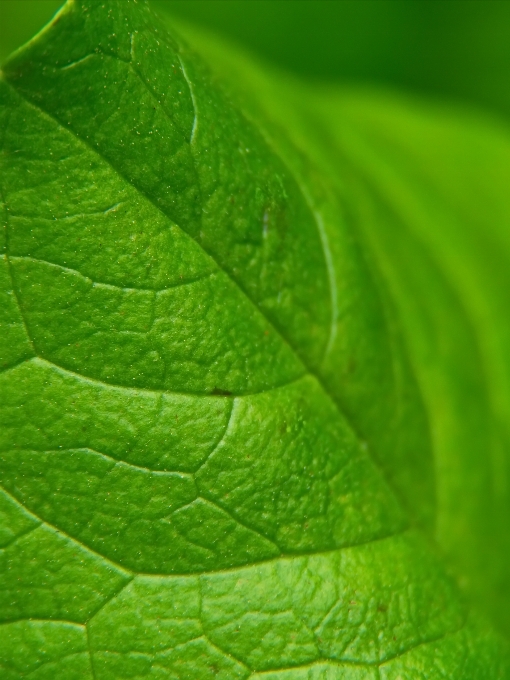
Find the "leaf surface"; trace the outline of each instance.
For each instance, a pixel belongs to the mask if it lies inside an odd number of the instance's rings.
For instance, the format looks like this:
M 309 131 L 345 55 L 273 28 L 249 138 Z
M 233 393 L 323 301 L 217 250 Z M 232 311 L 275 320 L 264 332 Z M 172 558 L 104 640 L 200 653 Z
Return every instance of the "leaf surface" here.
M 398 205 L 387 181 L 394 160 L 378 142 L 385 115 L 372 120 L 367 102 L 316 93 L 299 114 L 291 112 L 299 92 L 282 83 L 286 103 L 270 105 L 272 87 L 239 62 L 247 81 L 236 94 L 221 78 L 221 61 L 202 59 L 166 30 L 143 2 L 69 2 L 47 28 L 6 63 L 0 84 L 1 194 L 5 227 L 2 259 L 0 452 L 2 569 L 0 666 L 5 678 L 205 678 L 397 680 L 403 678 L 506 678 L 510 672 L 504 644 L 467 606 L 440 553 L 445 551 L 459 578 L 479 578 L 467 591 L 492 594 L 505 580 L 499 525 L 491 542 L 483 535 L 492 513 L 478 514 L 480 500 L 494 497 L 482 484 L 462 510 L 460 522 L 478 521 L 467 548 L 452 509 L 463 497 L 452 467 L 461 437 L 451 432 L 463 407 L 471 334 L 452 380 L 455 364 L 433 348 L 429 371 L 417 320 L 406 317 L 410 296 L 425 295 L 421 278 L 413 288 L 392 244 L 397 221 L 379 195 Z M 429 332 L 450 315 L 449 343 L 462 332 L 463 319 L 435 271 L 429 280 L 440 290 Z M 493 431 L 488 401 L 480 390 L 480 442 L 468 448 L 460 480 Z M 500 562 L 492 581 L 474 558 L 479 547 L 490 543 Z M 418 278 L 429 262 L 420 252 L 410 268 Z M 447 375 L 446 388 L 427 380 L 430 370 Z

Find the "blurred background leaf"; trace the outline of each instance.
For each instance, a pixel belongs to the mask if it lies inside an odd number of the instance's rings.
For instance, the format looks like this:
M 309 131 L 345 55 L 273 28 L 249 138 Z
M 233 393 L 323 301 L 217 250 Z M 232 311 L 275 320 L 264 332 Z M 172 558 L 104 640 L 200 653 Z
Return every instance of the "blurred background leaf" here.
M 154 6 L 179 18 L 212 30 L 248 49 L 260 57 L 297 74 L 314 80 L 351 82 L 382 85 L 467 102 L 510 115 L 510 0 L 153 0 Z M 33 35 L 60 6 L 59 0 L 0 0 L 0 60 Z
M 11 52 L 28 40 L 50 19 L 63 3 L 61 0 L 0 0 L 0 62 L 4 61 Z

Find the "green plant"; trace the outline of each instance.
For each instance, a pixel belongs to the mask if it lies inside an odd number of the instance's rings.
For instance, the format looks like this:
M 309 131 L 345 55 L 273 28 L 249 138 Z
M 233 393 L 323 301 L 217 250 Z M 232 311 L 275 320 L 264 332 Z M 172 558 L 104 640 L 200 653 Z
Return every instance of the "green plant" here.
M 168 32 L 143 2 L 75 0 L 4 66 L 0 90 L 2 148 L 0 184 L 5 226 L 2 264 L 0 449 L 2 566 L 0 664 L 4 678 L 136 678 L 310 680 L 492 679 L 510 677 L 510 662 L 504 637 L 510 630 L 510 502 L 509 497 L 510 321 L 507 316 L 510 267 L 509 143 L 507 130 L 471 116 L 381 95 L 315 90 L 260 71 L 213 39 L 182 29 L 201 57 Z

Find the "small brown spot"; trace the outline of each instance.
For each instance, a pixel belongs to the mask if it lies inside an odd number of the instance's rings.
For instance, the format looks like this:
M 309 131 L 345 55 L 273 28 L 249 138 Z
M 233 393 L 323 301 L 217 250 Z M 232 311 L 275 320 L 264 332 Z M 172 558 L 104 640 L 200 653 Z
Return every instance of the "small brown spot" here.
M 227 390 L 222 389 L 215 386 L 211 393 L 212 396 L 222 396 L 227 397 L 232 396 L 232 392 Z

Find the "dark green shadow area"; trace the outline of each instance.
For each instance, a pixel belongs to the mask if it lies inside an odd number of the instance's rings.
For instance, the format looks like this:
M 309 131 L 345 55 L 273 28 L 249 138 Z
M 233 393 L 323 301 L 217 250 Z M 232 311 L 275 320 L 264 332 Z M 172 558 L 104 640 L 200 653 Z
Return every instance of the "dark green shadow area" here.
M 154 6 L 168 11 L 176 16 L 212 29 L 282 67 L 310 78 L 324 80 L 339 80 L 380 84 L 464 100 L 510 114 L 510 89 L 507 84 L 510 62 L 510 3 L 506 0 L 412 0 L 254 0 L 154 0 Z

